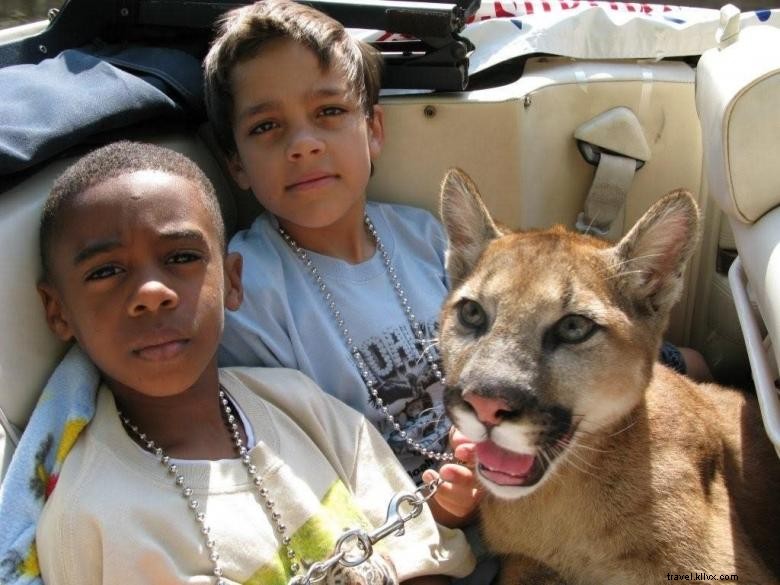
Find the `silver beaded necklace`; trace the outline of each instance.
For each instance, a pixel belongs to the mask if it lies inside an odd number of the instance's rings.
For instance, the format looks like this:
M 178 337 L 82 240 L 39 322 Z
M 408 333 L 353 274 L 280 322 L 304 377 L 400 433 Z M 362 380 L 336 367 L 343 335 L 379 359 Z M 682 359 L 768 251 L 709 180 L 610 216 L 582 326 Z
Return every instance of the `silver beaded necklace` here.
M 352 358 L 377 408 L 393 428 L 405 442 L 409 449 L 427 458 L 442 462 L 454 461 L 454 455 L 431 450 L 407 436 L 379 395 L 376 379 L 371 375 L 364 358 L 359 349 L 354 343 L 341 311 L 336 304 L 332 293 L 306 250 L 298 245 L 297 241 L 279 224 L 277 230 L 282 237 L 309 271 L 328 308 Z M 445 379 L 436 361 L 436 357 L 431 350 L 425 348 L 425 336 L 421 326 L 416 317 L 388 253 L 373 223 L 367 213 L 364 213 L 364 223 L 368 232 L 374 240 L 377 249 L 380 253 L 388 276 L 416 340 L 421 354 L 426 360 L 437 380 L 445 385 Z
M 218 396 L 235 448 L 248 475 L 255 487 L 262 503 L 281 540 L 290 563 L 290 569 L 295 576 L 301 568 L 297 556 L 291 545 L 291 540 L 287 533 L 287 527 L 282 521 L 280 513 L 275 509 L 275 503 L 257 470 L 256 466 L 252 464 L 246 446 L 243 445 L 236 417 L 224 390 L 220 388 Z M 169 475 L 173 476 L 175 485 L 180 489 L 182 494 L 188 501 L 188 506 L 200 528 L 216 579 L 216 585 L 228 585 L 223 578 L 223 570 L 220 563 L 220 558 L 215 541 L 210 534 L 210 528 L 206 523 L 205 513 L 199 511 L 199 501 L 193 497 L 193 489 L 186 484 L 186 479 L 179 471 L 176 464 L 170 462 L 170 457 L 120 411 L 119 416 L 124 425 L 141 441 L 144 446 L 156 456 L 161 465 L 165 467 Z

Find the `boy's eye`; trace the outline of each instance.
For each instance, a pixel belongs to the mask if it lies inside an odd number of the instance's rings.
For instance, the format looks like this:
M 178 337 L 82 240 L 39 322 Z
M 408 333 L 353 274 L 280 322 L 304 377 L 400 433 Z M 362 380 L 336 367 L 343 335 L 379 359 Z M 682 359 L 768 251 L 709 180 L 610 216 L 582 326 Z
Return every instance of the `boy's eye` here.
M 118 274 L 123 270 L 119 266 L 113 265 L 105 265 L 97 268 L 88 272 L 85 278 L 87 281 L 107 279 Z
M 273 121 L 264 121 L 252 127 L 249 134 L 254 134 L 259 135 L 279 127 L 279 124 Z
M 182 264 L 186 263 L 195 262 L 201 259 L 203 257 L 199 254 L 194 252 L 177 252 L 169 257 L 167 260 L 167 264 Z
M 345 108 L 337 106 L 327 106 L 329 107 L 321 108 L 320 115 L 325 117 L 332 116 L 338 116 L 343 114 L 347 112 Z

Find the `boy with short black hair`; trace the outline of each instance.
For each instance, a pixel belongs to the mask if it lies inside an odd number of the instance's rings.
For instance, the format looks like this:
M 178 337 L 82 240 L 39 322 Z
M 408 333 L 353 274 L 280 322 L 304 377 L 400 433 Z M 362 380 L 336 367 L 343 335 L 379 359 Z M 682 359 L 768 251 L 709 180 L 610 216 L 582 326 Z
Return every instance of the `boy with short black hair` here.
M 164 148 L 124 142 L 104 147 L 81 159 L 58 179 L 44 211 L 40 236 L 46 276 L 39 286 L 49 326 L 63 340 L 75 339 L 103 374 L 96 414 L 69 453 L 39 522 L 36 540 L 42 575 L 47 585 L 63 583 L 186 583 L 200 575 L 219 585 L 236 582 L 285 583 L 292 577 L 302 577 L 311 564 L 328 556 L 345 527 L 375 528 L 383 523 L 391 496 L 414 488 L 376 432 L 359 415 L 325 394 L 303 375 L 286 369 L 217 369 L 216 356 L 225 310 L 237 310 L 242 298 L 240 255 L 225 252 L 223 227 L 213 189 L 197 167 L 181 155 Z M 351 570 L 339 565 L 325 582 L 380 584 L 397 582 L 443 583 L 442 574 L 463 575 L 473 565 L 463 535 L 437 526 L 426 510 L 422 517 L 408 522 L 406 535 L 385 543 L 370 561 Z

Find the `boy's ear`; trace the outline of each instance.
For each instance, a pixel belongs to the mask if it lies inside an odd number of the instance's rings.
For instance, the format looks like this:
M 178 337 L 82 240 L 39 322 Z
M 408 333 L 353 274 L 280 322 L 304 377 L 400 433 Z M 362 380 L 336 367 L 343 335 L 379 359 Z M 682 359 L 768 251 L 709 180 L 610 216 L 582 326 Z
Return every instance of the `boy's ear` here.
M 384 114 L 381 106 L 375 105 L 373 108 L 373 115 L 368 121 L 368 130 L 369 134 L 368 139 L 370 157 L 373 162 L 380 155 L 384 142 Z
M 233 179 L 240 188 L 247 191 L 250 187 L 249 180 L 238 153 L 237 152 L 227 157 L 227 167 Z
M 63 304 L 58 292 L 52 285 L 43 281 L 38 283 L 37 289 L 43 305 L 47 323 L 52 332 L 63 341 L 69 341 L 74 338 L 74 334 L 69 322 L 69 319 L 65 313 Z
M 233 311 L 237 310 L 240 306 L 243 300 L 242 270 L 243 264 L 243 259 L 240 253 L 236 252 L 231 252 L 226 255 L 224 262 L 225 294 L 224 304 L 227 309 Z

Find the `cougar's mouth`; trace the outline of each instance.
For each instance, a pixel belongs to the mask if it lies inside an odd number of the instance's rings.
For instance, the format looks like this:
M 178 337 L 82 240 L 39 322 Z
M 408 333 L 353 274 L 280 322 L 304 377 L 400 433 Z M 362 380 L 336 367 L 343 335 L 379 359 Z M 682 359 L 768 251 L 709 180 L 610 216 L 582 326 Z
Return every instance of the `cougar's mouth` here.
M 478 470 L 483 477 L 499 485 L 518 486 L 527 486 L 536 484 L 544 473 L 541 462 L 537 456 L 512 452 L 502 448 L 489 440 L 477 444 L 476 449 L 478 461 Z
M 482 441 L 476 445 L 477 462 L 477 468 L 481 476 L 497 485 L 508 486 L 527 487 L 536 485 L 550 468 L 553 462 L 566 448 L 574 432 L 573 426 L 565 435 L 556 441 L 558 448 L 541 450 L 536 454 L 519 453 L 503 448 L 490 440 Z M 545 452 L 544 459 L 540 454 Z

